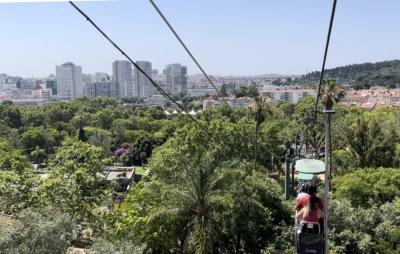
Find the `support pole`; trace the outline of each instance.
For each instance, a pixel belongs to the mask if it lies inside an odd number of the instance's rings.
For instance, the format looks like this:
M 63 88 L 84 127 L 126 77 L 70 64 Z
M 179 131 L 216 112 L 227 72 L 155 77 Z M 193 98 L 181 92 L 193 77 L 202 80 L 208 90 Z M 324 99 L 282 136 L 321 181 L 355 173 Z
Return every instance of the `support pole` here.
M 289 156 L 288 152 L 285 156 L 285 196 L 286 200 L 289 200 L 290 194 L 290 163 Z
M 292 161 L 291 174 L 291 187 L 293 192 L 297 191 L 296 190 L 295 185 L 295 160 Z
M 325 115 L 325 168 L 324 191 L 324 226 L 325 248 L 325 254 L 329 254 L 328 241 L 328 219 L 329 213 L 328 215 L 329 198 L 330 200 L 329 193 L 330 182 L 331 160 L 331 116 L 336 112 L 332 110 L 322 110 Z

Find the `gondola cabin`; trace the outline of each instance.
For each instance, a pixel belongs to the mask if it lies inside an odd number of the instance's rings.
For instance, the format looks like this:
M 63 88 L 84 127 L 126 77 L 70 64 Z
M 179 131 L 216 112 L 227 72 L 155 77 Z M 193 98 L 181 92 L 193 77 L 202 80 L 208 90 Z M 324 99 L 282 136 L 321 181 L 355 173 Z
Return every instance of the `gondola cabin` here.
M 325 241 L 322 229 L 320 223 L 311 222 L 303 221 L 299 221 L 298 222 L 296 218 L 295 227 L 295 238 L 297 254 L 325 254 Z M 321 174 L 325 172 L 325 163 L 319 160 L 313 159 L 303 159 L 296 161 L 295 169 L 299 173 L 298 176 L 299 181 L 304 183 L 313 184 L 316 175 Z

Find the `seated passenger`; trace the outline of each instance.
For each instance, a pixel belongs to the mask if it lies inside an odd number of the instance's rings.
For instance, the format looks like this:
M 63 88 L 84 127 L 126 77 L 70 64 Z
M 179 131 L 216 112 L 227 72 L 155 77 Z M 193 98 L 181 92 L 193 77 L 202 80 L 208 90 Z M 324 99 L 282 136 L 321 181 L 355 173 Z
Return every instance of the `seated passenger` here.
M 306 206 L 303 207 L 296 215 L 298 221 L 303 221 L 307 222 L 320 223 L 320 220 L 323 216 L 323 212 L 321 208 L 320 210 L 319 198 L 315 196 L 312 196 L 309 200 Z
M 308 195 L 303 195 L 296 200 L 296 210 L 298 211 L 305 207 L 309 201 L 311 197 L 316 197 L 318 200 L 319 210 L 320 208 L 323 212 L 324 206 L 324 205 L 321 199 L 320 199 L 316 196 L 317 190 L 318 189 L 314 186 L 309 186 L 307 190 Z
M 308 184 L 301 183 L 303 184 L 300 185 L 300 187 L 297 191 L 298 194 L 296 198 L 296 202 L 300 199 L 304 197 L 302 196 L 309 196 L 308 192 L 307 194 L 308 188 Z

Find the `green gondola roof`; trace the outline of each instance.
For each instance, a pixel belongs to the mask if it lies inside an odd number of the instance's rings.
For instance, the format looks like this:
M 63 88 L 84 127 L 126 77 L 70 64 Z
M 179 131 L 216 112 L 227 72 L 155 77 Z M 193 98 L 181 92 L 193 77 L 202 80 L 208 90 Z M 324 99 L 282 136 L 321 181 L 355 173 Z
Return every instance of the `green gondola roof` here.
M 300 159 L 302 160 L 297 160 L 296 163 L 295 167 L 296 171 L 301 172 L 299 173 L 314 174 L 320 174 L 325 172 L 325 163 L 322 161 L 314 159 Z

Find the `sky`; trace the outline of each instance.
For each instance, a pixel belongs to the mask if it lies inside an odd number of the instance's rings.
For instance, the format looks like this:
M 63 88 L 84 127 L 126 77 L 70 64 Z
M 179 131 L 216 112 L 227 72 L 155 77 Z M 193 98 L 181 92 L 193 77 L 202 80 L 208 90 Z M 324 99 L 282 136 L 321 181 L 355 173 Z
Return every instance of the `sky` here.
M 321 68 L 323 54 L 332 4 L 332 0 L 154 0 L 158 5 L 207 72 L 214 75 L 250 75 L 278 73 L 283 74 L 303 74 Z M 55 66 L 69 61 L 81 66 L 84 73 L 105 72 L 112 73 L 112 61 L 124 59 L 89 23 L 66 2 L 48 3 L 4 3 L 0 0 L 0 73 L 25 77 L 44 77 L 55 72 Z M 338 0 L 338 4 L 327 63 L 327 68 L 356 63 L 373 62 L 385 60 L 400 59 L 400 35 L 397 30 L 400 20 L 400 0 Z M 75 3 L 81 8 L 116 42 L 135 60 L 145 60 L 153 62 L 153 68 L 161 70 L 169 63 L 181 63 L 187 65 L 189 74 L 195 74 L 200 72 L 147 0 L 118 0 L 116 1 L 84 2 Z

